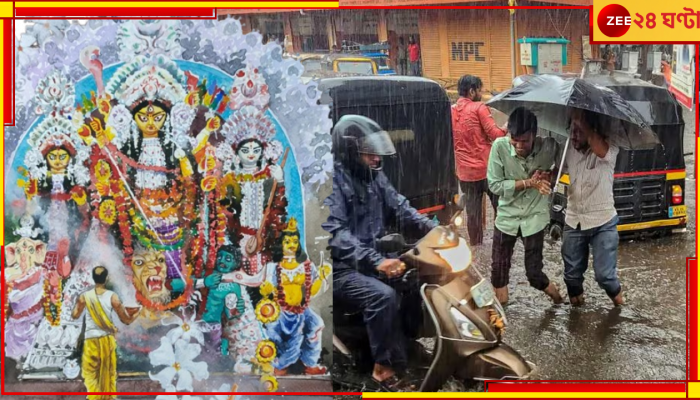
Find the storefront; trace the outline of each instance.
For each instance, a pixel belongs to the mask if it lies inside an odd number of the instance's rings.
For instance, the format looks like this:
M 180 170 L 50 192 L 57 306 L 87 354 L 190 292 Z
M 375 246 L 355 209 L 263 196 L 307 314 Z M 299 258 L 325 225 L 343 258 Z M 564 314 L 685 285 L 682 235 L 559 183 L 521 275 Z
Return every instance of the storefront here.
M 599 52 L 588 44 L 588 9 L 518 9 L 513 13 L 506 9 L 395 9 L 371 10 L 358 8 L 351 10 L 309 10 L 277 13 L 278 18 L 256 19 L 257 15 L 249 15 L 252 28 L 273 35 L 282 32 L 292 36 L 293 52 L 327 51 L 335 44 L 339 49 L 343 41 L 367 44 L 386 41 L 390 44 L 390 56 L 395 61 L 400 37 L 406 44 L 412 35 L 421 46 L 422 70 L 424 76 L 449 82 L 454 81 L 466 73 L 480 76 L 487 90 L 503 90 L 510 87 L 515 76 L 536 71 L 533 67 L 523 64 L 519 39 L 528 38 L 545 38 L 564 43 L 557 49 L 553 44 L 546 54 L 557 54 L 563 45 L 565 57 L 559 60 L 561 72 L 580 72 L 585 58 L 596 58 Z M 562 4 L 590 5 L 588 0 L 561 0 L 544 3 L 522 1 L 517 2 L 519 6 Z M 479 6 L 504 5 L 496 2 L 479 2 Z M 237 14 L 241 10 L 220 10 Z
M 291 27 L 295 49 L 300 52 L 304 53 L 321 52 L 326 52 L 330 49 L 329 45 L 328 30 L 328 22 L 329 14 L 324 12 L 315 12 L 313 13 L 295 13 L 291 15 Z
M 364 44 L 371 44 L 379 41 L 379 22 L 380 10 L 339 10 L 334 13 L 335 25 L 338 41 L 342 43 L 343 41 Z
M 465 74 L 470 74 L 480 76 L 487 90 L 501 90 L 511 87 L 512 77 L 526 73 L 532 73 L 533 69 L 522 65 L 520 57 L 521 49 L 517 39 L 527 37 L 565 39 L 569 42 L 566 46 L 566 59 L 562 61 L 562 72 L 577 72 L 581 71 L 584 49 L 583 42 L 588 33 L 588 16 L 586 10 L 516 10 L 511 35 L 511 13 L 507 10 L 446 9 L 448 10 L 431 10 L 420 13 L 419 26 L 422 45 L 423 67 L 423 75 L 434 78 L 456 79 Z

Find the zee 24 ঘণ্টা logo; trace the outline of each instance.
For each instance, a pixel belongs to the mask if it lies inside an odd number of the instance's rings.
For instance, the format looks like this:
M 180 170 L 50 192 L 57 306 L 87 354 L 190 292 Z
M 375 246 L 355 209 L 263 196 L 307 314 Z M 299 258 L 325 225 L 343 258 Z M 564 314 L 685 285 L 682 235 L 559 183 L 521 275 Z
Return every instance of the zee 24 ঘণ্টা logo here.
M 627 9 L 621 5 L 617 4 L 611 4 L 604 7 L 603 8 L 598 15 L 597 22 L 599 28 L 603 34 L 609 37 L 619 37 L 627 33 L 631 25 L 632 21 L 631 15 Z

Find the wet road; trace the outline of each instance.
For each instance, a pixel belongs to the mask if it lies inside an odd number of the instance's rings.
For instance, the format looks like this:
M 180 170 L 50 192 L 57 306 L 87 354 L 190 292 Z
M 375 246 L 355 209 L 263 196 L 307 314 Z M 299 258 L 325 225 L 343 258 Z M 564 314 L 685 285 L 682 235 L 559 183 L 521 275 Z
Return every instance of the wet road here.
M 687 169 L 686 196 L 689 223 L 687 233 L 661 238 L 620 242 L 618 262 L 619 275 L 625 291 L 626 307 L 614 309 L 610 300 L 594 281 L 592 268 L 585 274 L 586 304 L 580 308 L 573 308 L 568 305 L 553 306 L 545 295 L 529 287 L 525 276 L 522 245 L 517 243 L 509 287 L 511 298 L 506 310 L 510 325 L 505 336 L 505 341 L 521 352 L 524 357 L 538 365 L 538 379 L 611 379 L 620 380 L 643 379 L 686 380 L 686 257 L 695 256 L 695 180 L 693 155 L 694 145 L 694 119 L 692 113 L 684 113 L 686 123 L 685 148 Z M 559 286 L 562 296 L 566 294 L 559 243 L 545 245 L 545 273 Z M 480 269 L 487 274 L 490 263 L 490 242 L 491 234 L 486 234 L 489 240 L 480 251 Z

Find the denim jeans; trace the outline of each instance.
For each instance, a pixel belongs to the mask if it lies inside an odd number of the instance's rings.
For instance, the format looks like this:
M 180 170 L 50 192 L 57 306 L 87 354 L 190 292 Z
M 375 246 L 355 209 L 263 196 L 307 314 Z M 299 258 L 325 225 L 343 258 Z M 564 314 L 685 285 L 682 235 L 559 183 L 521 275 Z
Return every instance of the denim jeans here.
M 589 248 L 593 256 L 593 265 L 596 282 L 612 299 L 620 293 L 621 287 L 617 274 L 617 251 L 619 240 L 617 228 L 619 219 L 616 215 L 612 220 L 599 227 L 587 230 L 581 230 L 579 226 L 575 228 L 565 226 L 563 235 L 562 254 L 565 266 L 564 278 L 570 298 L 581 295 L 584 291 L 583 285 L 585 273 L 588 267 Z

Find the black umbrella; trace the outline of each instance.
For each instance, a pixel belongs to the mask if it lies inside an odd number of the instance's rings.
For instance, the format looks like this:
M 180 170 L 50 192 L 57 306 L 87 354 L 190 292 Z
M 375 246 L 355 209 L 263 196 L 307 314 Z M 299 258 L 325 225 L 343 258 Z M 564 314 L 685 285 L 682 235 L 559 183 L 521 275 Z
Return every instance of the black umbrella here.
M 659 143 L 657 135 L 652 131 L 644 117 L 629 103 L 611 89 L 590 82 L 585 79 L 544 74 L 531 77 L 515 87 L 493 97 L 487 104 L 508 115 L 518 107 L 524 107 L 537 114 L 539 127 L 568 137 L 569 117 L 572 108 L 588 110 L 600 114 L 601 126 L 605 127 L 604 135 L 610 137 L 618 146 L 631 149 L 652 148 Z
M 570 114 L 572 109 L 584 109 L 599 114 L 603 130 L 602 134 L 606 136 L 619 147 L 633 149 L 652 148 L 660 143 L 656 134 L 652 131 L 644 117 L 631 105 L 618 94 L 612 90 L 603 86 L 597 85 L 580 78 L 544 74 L 531 77 L 515 87 L 493 97 L 487 104 L 508 115 L 518 107 L 524 107 L 534 112 L 538 118 L 538 127 L 569 137 Z M 568 138 L 564 150 L 565 156 L 569 143 Z M 558 185 L 559 175 L 555 184 Z M 565 157 L 562 157 L 562 166 Z

